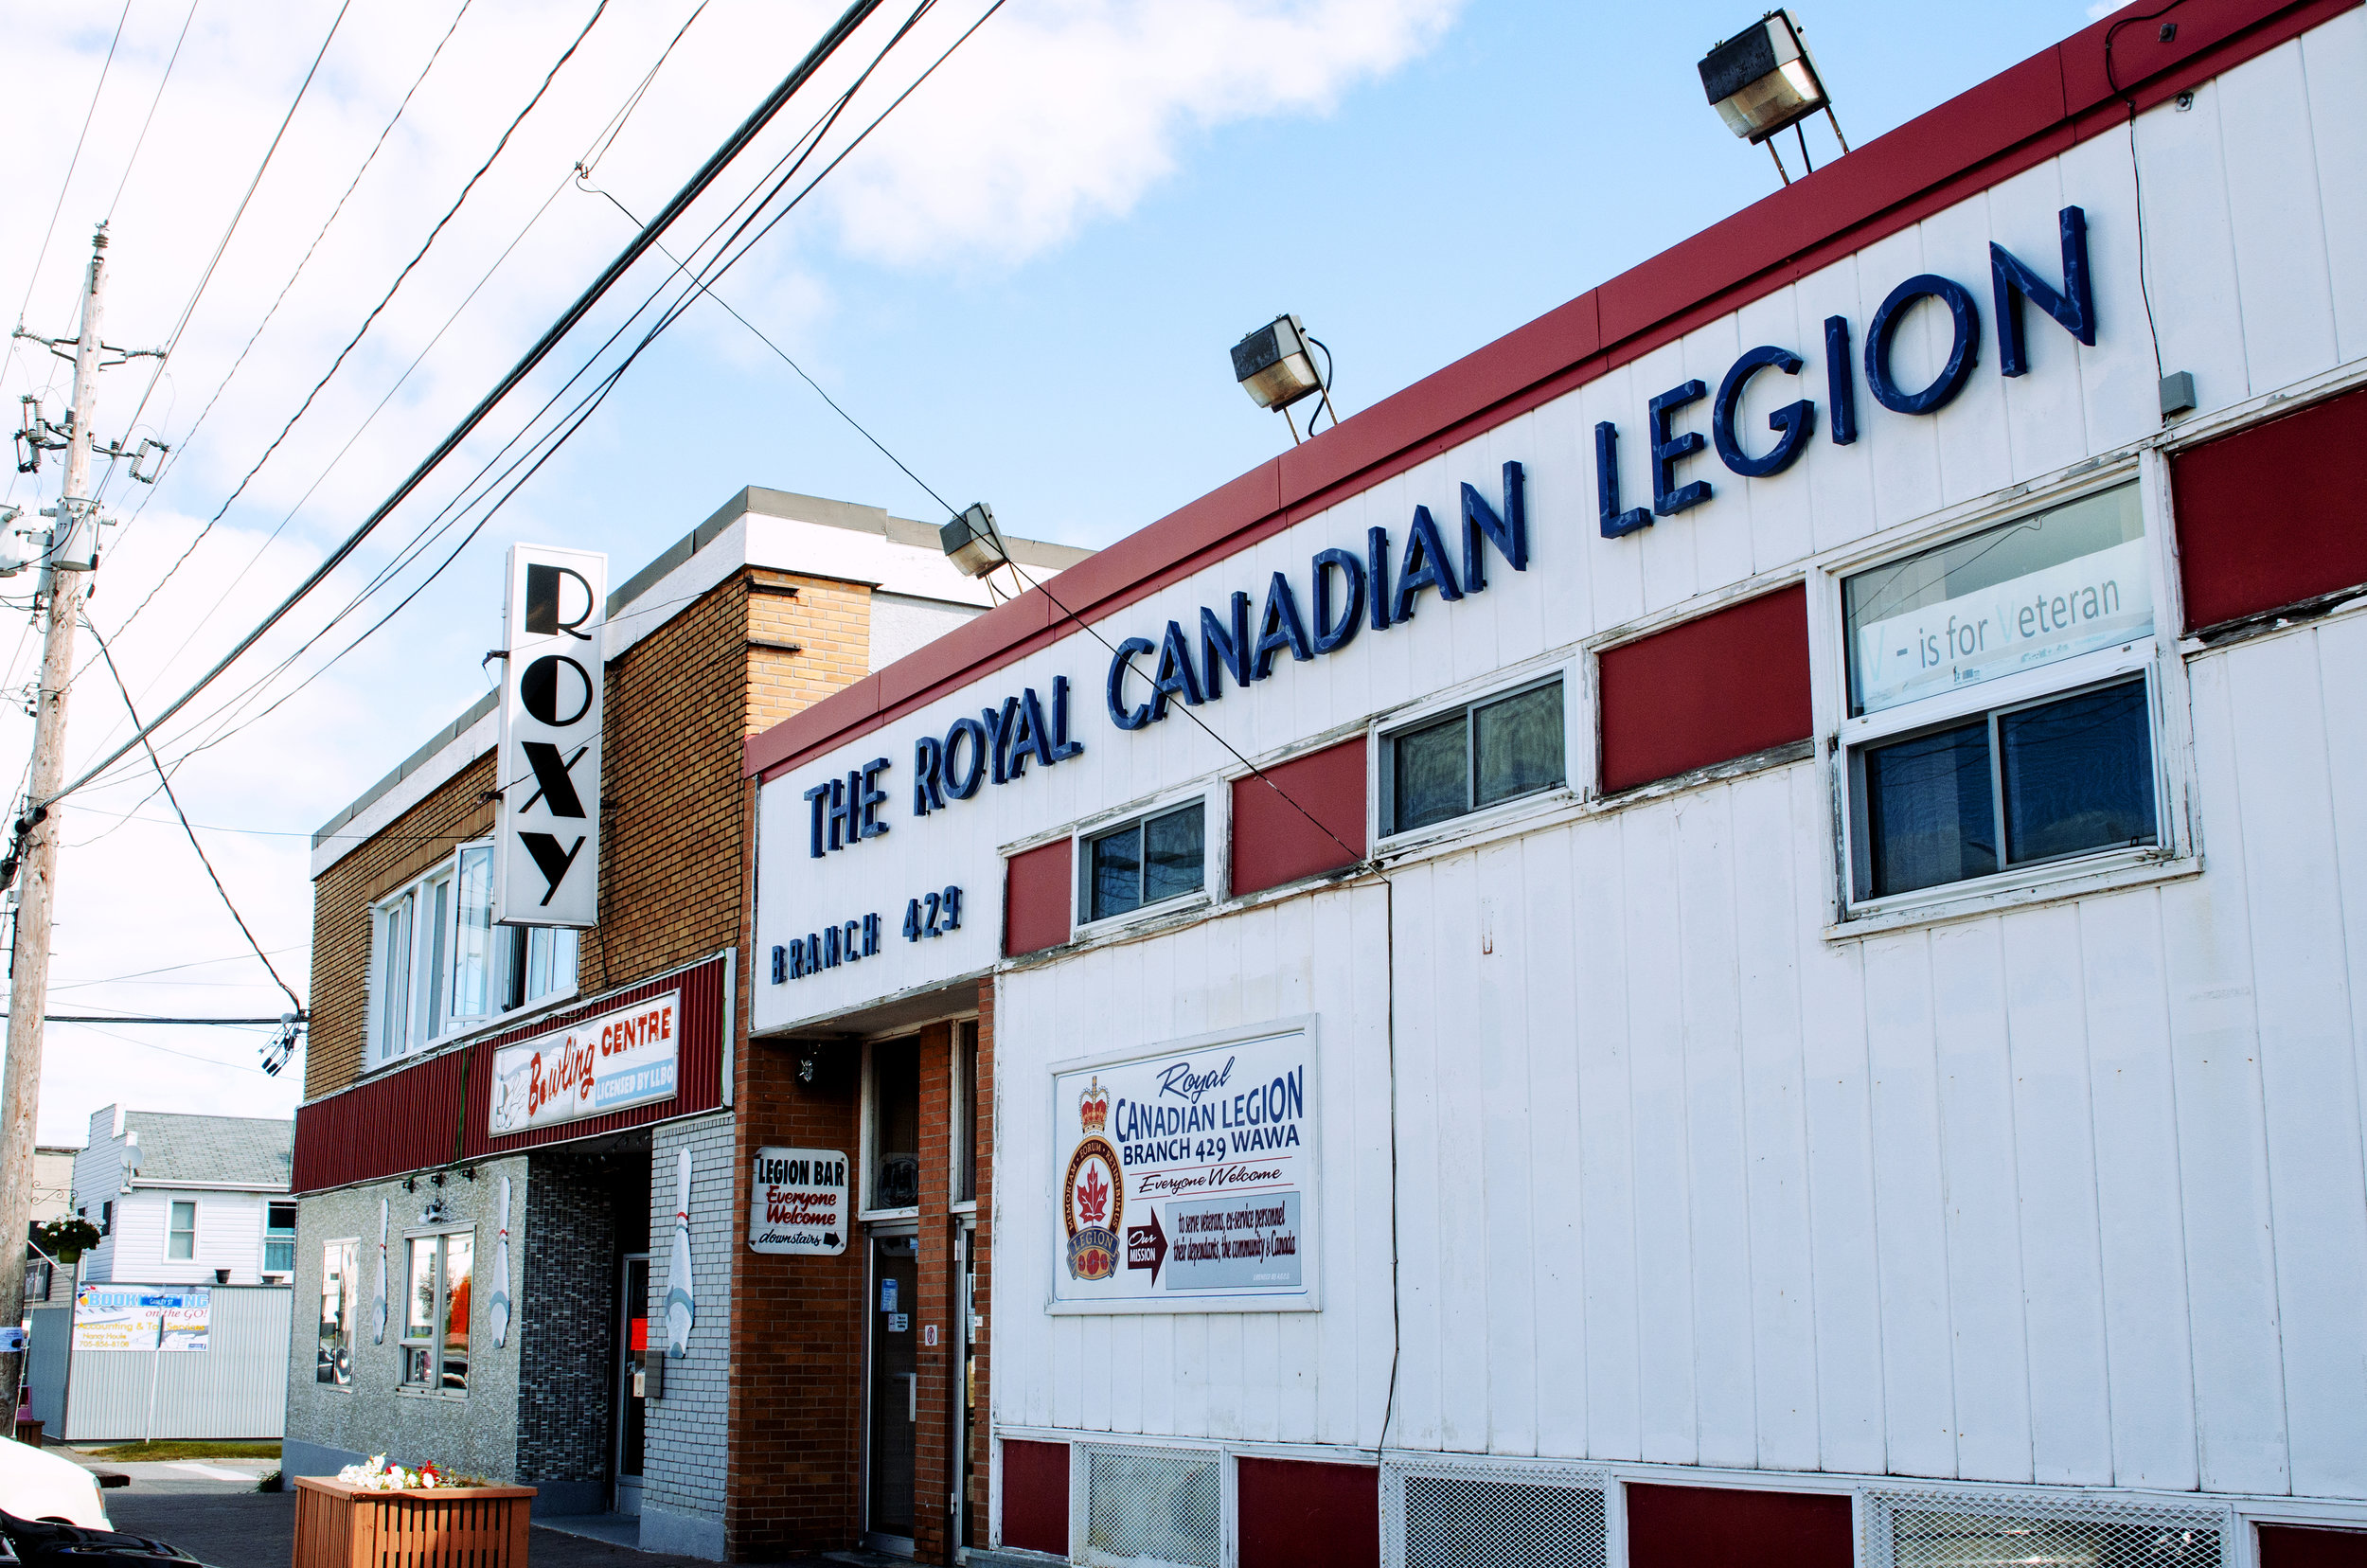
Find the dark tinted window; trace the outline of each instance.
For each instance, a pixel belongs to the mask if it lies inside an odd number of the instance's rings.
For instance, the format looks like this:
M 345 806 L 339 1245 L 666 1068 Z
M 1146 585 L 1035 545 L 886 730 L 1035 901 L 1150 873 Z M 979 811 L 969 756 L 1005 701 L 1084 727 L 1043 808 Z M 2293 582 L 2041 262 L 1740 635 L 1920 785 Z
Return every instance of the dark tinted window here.
M 1481 703 L 1389 739 L 1390 832 L 1404 832 L 1434 825 L 1479 809 L 1558 786 L 1566 779 L 1562 687 L 1557 680 L 1510 695 Z
M 1998 868 L 1986 717 L 1973 722 L 1869 750 L 1863 759 L 1873 897 L 1881 897 L 1991 873 Z
M 1089 841 L 1088 872 L 1091 919 L 1098 920 L 1126 915 L 1140 907 L 1201 890 L 1205 880 L 1204 811 L 1202 802 L 1195 802 L 1102 833 Z
M 2144 682 L 2131 682 L 1999 716 L 1999 740 L 2006 812 L 2008 859 L 2019 864 L 2109 847 L 2155 843 L 2155 798 Z

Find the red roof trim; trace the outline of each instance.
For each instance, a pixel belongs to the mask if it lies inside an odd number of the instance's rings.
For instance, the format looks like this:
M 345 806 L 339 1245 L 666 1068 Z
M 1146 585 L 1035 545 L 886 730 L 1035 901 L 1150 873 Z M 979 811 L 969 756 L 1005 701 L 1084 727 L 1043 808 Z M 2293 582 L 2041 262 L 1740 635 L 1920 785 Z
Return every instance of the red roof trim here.
M 1090 621 L 1109 615 L 1332 505 L 1626 364 L 1694 329 L 2126 121 L 2127 114 L 2107 78 L 2106 40 L 2111 36 L 2111 74 L 2142 109 L 2292 39 L 2363 0 L 2188 0 L 2175 9 L 2176 37 L 2163 43 L 2157 22 L 2110 16 L 1796 182 L 1129 536 L 1029 592 L 744 742 L 745 773 L 769 777 L 871 731 L 958 686 L 983 677 L 1054 641 L 1072 615 Z

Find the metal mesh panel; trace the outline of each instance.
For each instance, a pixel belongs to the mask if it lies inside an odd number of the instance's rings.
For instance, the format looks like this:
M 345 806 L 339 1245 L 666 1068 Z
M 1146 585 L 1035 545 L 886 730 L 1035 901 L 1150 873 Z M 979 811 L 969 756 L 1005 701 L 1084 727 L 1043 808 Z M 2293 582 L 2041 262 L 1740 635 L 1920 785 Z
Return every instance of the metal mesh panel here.
M 1600 1486 L 1529 1482 L 1471 1473 L 1406 1473 L 1403 1478 L 1403 1568 L 1604 1568 L 1607 1561 L 1605 1498 Z
M 2217 1511 L 2101 1500 L 2056 1500 L 1993 1494 L 1878 1491 L 1868 1495 L 1863 1515 L 1867 1536 L 1865 1560 L 1870 1568 L 2223 1568 L 2227 1518 Z
M 1088 1451 L 1087 1527 L 1088 1560 L 1141 1568 L 1171 1563 L 1185 1568 L 1220 1568 L 1222 1547 L 1221 1459 L 1216 1452 L 1119 1448 Z

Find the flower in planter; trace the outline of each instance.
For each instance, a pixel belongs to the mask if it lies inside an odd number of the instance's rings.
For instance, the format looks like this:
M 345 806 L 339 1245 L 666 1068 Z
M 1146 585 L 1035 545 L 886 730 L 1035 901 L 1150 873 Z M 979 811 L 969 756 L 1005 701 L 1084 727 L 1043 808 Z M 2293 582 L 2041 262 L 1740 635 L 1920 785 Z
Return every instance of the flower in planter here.
M 98 1229 L 86 1219 L 66 1218 L 54 1221 L 32 1223 L 29 1227 L 29 1238 L 43 1253 L 70 1267 L 78 1262 L 83 1252 L 97 1245 L 101 1238 Z
M 373 1455 L 365 1464 L 347 1466 L 338 1472 L 337 1480 L 368 1490 L 417 1490 L 484 1486 L 489 1484 L 479 1478 L 455 1475 L 430 1462 L 415 1469 L 388 1463 L 384 1454 Z

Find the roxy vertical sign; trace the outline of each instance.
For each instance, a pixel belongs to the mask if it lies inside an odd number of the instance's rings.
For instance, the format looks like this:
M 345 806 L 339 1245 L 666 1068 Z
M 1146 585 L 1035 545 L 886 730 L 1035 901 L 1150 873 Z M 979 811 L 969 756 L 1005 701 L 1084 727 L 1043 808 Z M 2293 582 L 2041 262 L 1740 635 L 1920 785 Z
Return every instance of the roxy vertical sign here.
M 499 776 L 500 802 L 493 897 L 494 919 L 501 924 L 586 928 L 597 923 L 606 556 L 594 552 L 518 543 L 508 551 Z

